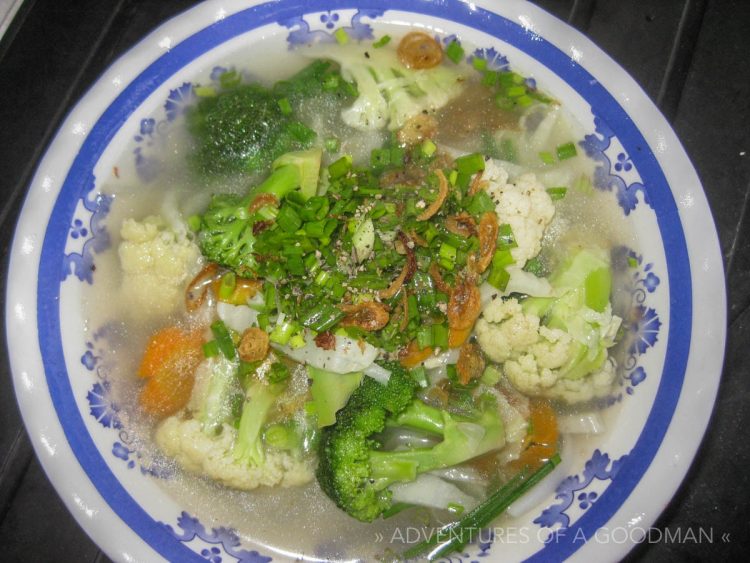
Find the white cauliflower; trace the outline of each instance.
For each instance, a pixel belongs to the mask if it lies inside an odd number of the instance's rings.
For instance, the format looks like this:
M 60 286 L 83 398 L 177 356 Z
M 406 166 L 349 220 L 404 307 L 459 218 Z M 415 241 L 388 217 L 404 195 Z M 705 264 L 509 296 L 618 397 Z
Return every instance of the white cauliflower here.
M 131 218 L 124 221 L 121 228 L 122 241 L 118 249 L 121 267 L 123 271 L 122 284 L 122 295 L 129 311 L 135 311 L 142 315 L 155 316 L 163 316 L 172 313 L 182 300 L 185 283 L 196 273 L 200 266 L 201 254 L 196 244 L 187 238 L 185 234 L 177 234 L 167 226 L 165 221 L 159 216 L 150 216 L 139 222 Z
M 476 324 L 476 333 L 479 344 L 488 358 L 502 365 L 503 371 L 509 382 L 523 394 L 563 400 L 569 403 L 584 402 L 596 397 L 607 396 L 615 377 L 614 361 L 607 356 L 606 345 L 612 345 L 612 340 L 608 335 L 616 333 L 620 320 L 608 311 L 602 315 L 604 322 L 600 334 L 605 347 L 601 349 L 597 346 L 590 364 L 597 367 L 590 373 L 573 378 L 566 377 L 568 364 L 577 360 L 582 346 L 572 336 L 563 330 L 542 325 L 539 317 L 531 313 L 526 314 L 516 298 L 504 300 L 498 299 L 489 304 Z
M 488 182 L 487 191 L 495 203 L 497 216 L 501 224 L 510 224 L 518 247 L 510 250 L 518 268 L 522 268 L 528 260 L 539 254 L 545 230 L 553 218 L 555 211 L 554 205 L 544 186 L 540 183 L 534 174 L 529 173 L 521 175 L 514 183 L 508 183 L 508 172 L 493 160 L 487 160 L 482 178 Z
M 522 302 L 515 298 L 491 300 L 485 307 L 475 326 L 478 342 L 489 359 L 500 364 L 508 381 L 523 394 L 558 399 L 571 403 L 583 402 L 609 394 L 616 374 L 616 363 L 609 356 L 608 349 L 614 345 L 621 319 L 613 314 L 609 300 L 611 274 L 607 256 L 595 250 L 582 249 L 573 253 L 549 279 L 552 295 L 544 297 L 528 297 Z
M 228 424 L 224 424 L 221 432 L 216 436 L 210 436 L 204 433 L 198 420 L 172 416 L 163 421 L 159 426 L 155 436 L 156 442 L 165 454 L 172 457 L 185 469 L 208 477 L 230 487 L 246 490 L 254 489 L 260 486 L 281 486 L 285 487 L 301 485 L 310 482 L 314 477 L 314 463 L 308 458 L 297 458 L 286 451 L 266 452 L 264 463 L 257 466 L 240 463 L 233 453 L 233 446 L 237 436 L 237 430 Z
M 232 488 L 248 490 L 263 486 L 296 486 L 310 482 L 314 477 L 315 458 L 304 450 L 305 422 L 289 416 L 300 407 L 307 393 L 307 377 L 304 369 L 297 370 L 284 381 L 274 383 L 269 379 L 278 358 L 272 353 L 248 376 L 251 380 L 243 391 L 238 374 L 239 360 L 231 360 L 219 355 L 207 359 L 196 369 L 196 378 L 190 400 L 183 411 L 167 418 L 158 425 L 154 440 L 166 455 L 173 458 L 184 469 L 207 477 Z M 273 442 L 268 434 L 273 426 L 284 435 L 281 441 Z M 238 421 L 236 410 L 239 402 L 242 406 Z M 270 424 L 273 417 L 284 419 Z

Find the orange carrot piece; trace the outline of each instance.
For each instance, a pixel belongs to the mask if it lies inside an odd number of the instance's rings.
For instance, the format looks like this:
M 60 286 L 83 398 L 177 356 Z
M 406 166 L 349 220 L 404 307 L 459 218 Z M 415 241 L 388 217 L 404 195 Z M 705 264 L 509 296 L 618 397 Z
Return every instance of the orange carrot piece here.
M 428 346 L 420 350 L 416 340 L 412 340 L 406 348 L 402 350 L 399 360 L 402 366 L 407 368 L 411 368 L 415 367 L 428 358 L 433 354 L 433 348 Z
M 141 405 L 147 413 L 160 417 L 168 416 L 183 408 L 189 399 L 193 387 L 195 370 L 203 358 L 201 332 L 197 330 L 189 332 L 175 326 L 162 329 L 153 335 L 147 345 L 137 374 L 147 380 L 139 397 Z
M 529 421 L 531 430 L 524 440 L 524 449 L 518 459 L 513 462 L 513 466 L 520 470 L 525 466 L 535 468 L 540 466 L 554 455 L 557 451 L 559 434 L 555 412 L 548 400 L 534 399 L 530 403 L 530 416 Z

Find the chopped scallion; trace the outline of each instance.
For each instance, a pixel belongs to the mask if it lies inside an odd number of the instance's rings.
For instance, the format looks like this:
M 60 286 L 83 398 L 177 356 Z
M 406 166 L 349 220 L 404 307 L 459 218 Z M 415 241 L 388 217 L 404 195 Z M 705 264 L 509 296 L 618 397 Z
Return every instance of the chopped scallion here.
M 386 45 L 391 41 L 391 37 L 389 35 L 385 35 L 380 38 L 380 39 L 373 43 L 373 47 L 376 48 L 380 48 Z
M 551 187 L 546 190 L 552 200 L 559 200 L 565 197 L 567 191 L 567 187 Z
M 484 156 L 479 153 L 473 153 L 471 154 L 462 156 L 457 158 L 455 161 L 456 170 L 461 174 L 472 175 L 485 169 L 485 163 Z
M 230 333 L 223 321 L 219 320 L 213 322 L 210 327 L 219 351 L 228 359 L 233 360 L 236 356 L 236 350 Z
M 453 62 L 457 64 L 461 62 L 464 56 L 464 50 L 460 43 L 454 40 L 447 47 L 445 52 L 447 57 Z
M 556 150 L 558 159 L 563 160 L 571 158 L 577 156 L 577 151 L 574 142 L 569 142 L 558 146 Z
M 348 34 L 344 28 L 339 28 L 334 32 L 334 36 L 338 44 L 343 45 L 347 44 L 350 38 Z

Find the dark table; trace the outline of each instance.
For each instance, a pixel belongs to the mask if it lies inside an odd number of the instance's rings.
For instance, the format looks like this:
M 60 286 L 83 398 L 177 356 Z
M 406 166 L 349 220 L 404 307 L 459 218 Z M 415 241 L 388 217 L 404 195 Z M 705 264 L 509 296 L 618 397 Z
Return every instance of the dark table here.
M 750 190 L 750 64 L 746 61 L 750 47 L 750 2 L 743 0 L 536 0 L 537 4 L 578 28 L 629 71 L 671 122 L 698 171 L 714 213 L 727 273 L 729 333 L 723 378 L 712 422 L 689 475 L 655 526 L 662 530 L 713 530 L 714 543 L 641 543 L 628 558 L 633 560 L 662 561 L 740 560 L 750 549 L 750 442 L 747 438 L 750 394 L 750 233 L 747 215 Z M 0 240 L 3 248 L 3 271 L 17 216 L 33 171 L 63 116 L 111 62 L 162 21 L 196 3 L 190 0 L 26 0 L 0 43 Z M 109 561 L 70 517 L 36 460 L 16 407 L 6 355 L 3 347 L 0 381 L 0 561 Z M 5 298 L 5 280 L 3 276 L 0 295 Z

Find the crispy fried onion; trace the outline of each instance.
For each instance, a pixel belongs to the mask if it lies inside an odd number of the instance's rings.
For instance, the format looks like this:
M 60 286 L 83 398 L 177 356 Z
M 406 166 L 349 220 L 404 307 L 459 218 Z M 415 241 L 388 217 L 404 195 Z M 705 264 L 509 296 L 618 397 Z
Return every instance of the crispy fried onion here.
M 424 221 L 429 219 L 438 212 L 449 193 L 448 182 L 442 170 L 438 168 L 435 172 L 438 177 L 439 183 L 439 191 L 437 199 L 430 204 L 425 210 L 415 218 L 419 221 Z
M 454 234 L 467 238 L 477 234 L 477 226 L 475 221 L 469 213 L 465 212 L 461 212 L 461 213 L 448 216 L 445 221 L 444 225 L 447 230 Z
M 499 228 L 498 218 L 496 212 L 488 211 L 483 214 L 480 220 L 478 233 L 479 237 L 479 257 L 475 264 L 476 272 L 481 273 L 485 271 L 492 261 L 496 248 L 497 239 Z
M 188 312 L 193 312 L 202 306 L 206 298 L 207 292 L 212 283 L 219 279 L 222 275 L 217 264 L 212 262 L 207 264 L 193 279 L 187 286 L 185 296 L 185 305 Z
M 320 333 L 315 336 L 314 341 L 317 347 L 326 350 L 330 351 L 335 349 L 336 345 L 336 338 L 334 334 L 328 331 L 325 331 Z
M 406 252 L 406 261 L 402 270 L 398 277 L 391 283 L 389 287 L 378 292 L 378 296 L 382 299 L 389 299 L 396 295 L 403 285 L 409 281 L 413 276 L 417 268 L 416 258 L 413 248 L 410 247 L 410 241 L 407 235 L 403 231 L 399 231 L 398 236 Z
M 474 379 L 478 379 L 483 374 L 485 366 L 485 361 L 480 348 L 477 344 L 467 341 L 461 346 L 456 367 L 458 378 L 461 384 L 465 385 Z
M 447 314 L 450 328 L 456 330 L 465 330 L 471 328 L 481 312 L 481 297 L 480 292 L 473 279 L 461 274 L 456 280 L 455 286 L 450 293 Z
M 398 58 L 403 65 L 410 69 L 427 69 L 435 67 L 441 63 L 443 56 L 442 48 L 438 42 L 431 36 L 424 32 L 419 31 L 409 33 L 401 40 L 397 49 Z
M 452 289 L 444 280 L 440 271 L 439 267 L 435 261 L 429 266 L 428 272 L 432 279 L 434 283 L 437 290 L 450 296 Z
M 397 133 L 397 138 L 400 143 L 408 145 L 414 145 L 421 142 L 426 139 L 434 137 L 437 131 L 438 122 L 432 115 L 421 113 L 408 119 L 404 125 Z
M 263 193 L 256 196 L 248 206 L 248 213 L 252 214 L 256 211 L 264 207 L 269 205 L 278 206 L 279 204 L 278 198 L 274 194 L 268 193 Z
M 257 327 L 252 327 L 245 330 L 239 343 L 238 350 L 240 358 L 244 361 L 249 362 L 261 361 L 265 358 L 269 350 L 269 337 L 267 332 Z
M 373 301 L 366 301 L 353 305 L 341 305 L 340 309 L 347 315 L 340 321 L 340 325 L 344 327 L 357 327 L 367 331 L 374 331 L 382 329 L 388 323 L 390 316 L 385 304 Z
M 483 172 L 479 171 L 474 177 L 468 191 L 468 195 L 474 195 L 488 186 L 488 182 L 483 180 Z

